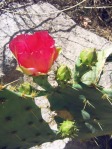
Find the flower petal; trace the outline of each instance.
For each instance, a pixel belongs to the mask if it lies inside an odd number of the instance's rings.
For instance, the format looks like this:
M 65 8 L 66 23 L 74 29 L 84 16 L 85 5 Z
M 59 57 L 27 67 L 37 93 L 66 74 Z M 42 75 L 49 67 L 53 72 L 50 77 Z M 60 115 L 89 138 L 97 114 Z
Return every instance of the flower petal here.
M 49 35 L 47 31 L 37 31 L 39 32 L 35 32 L 33 35 L 23 34 L 19 35 L 10 42 L 9 47 L 13 53 L 17 60 L 19 65 L 23 70 L 26 74 L 31 75 L 35 75 L 48 73 L 52 65 L 56 59 L 58 55 L 58 52 L 55 46 L 55 42 L 53 38 Z

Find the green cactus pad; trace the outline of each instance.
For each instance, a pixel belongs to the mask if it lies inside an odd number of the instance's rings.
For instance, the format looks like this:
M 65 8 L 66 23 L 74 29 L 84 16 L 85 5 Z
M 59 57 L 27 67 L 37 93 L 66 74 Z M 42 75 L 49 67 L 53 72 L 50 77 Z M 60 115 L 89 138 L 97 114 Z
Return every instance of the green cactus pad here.
M 112 98 L 112 89 L 104 89 L 100 87 L 96 86 L 90 87 L 86 85 L 82 84 L 74 85 L 74 88 L 70 87 L 67 87 L 63 88 L 57 87 L 57 89 L 48 96 L 51 106 L 51 110 L 55 110 L 57 113 L 56 121 L 59 124 L 66 120 L 70 120 L 74 121 L 75 120 L 77 128 L 80 131 L 76 134 L 79 135 L 75 138 L 78 139 L 88 139 L 99 136 L 103 135 L 112 134 Z M 65 115 L 68 115 L 68 117 L 65 117 Z
M 48 124 L 43 120 L 41 115 L 41 111 L 34 102 L 32 98 L 30 97 L 28 97 L 20 93 L 19 94 L 14 92 L 7 89 L 2 89 L 0 92 L 0 149 L 26 149 L 35 145 L 39 145 L 45 142 L 52 141 L 56 139 L 56 136 L 54 132 L 50 129 Z

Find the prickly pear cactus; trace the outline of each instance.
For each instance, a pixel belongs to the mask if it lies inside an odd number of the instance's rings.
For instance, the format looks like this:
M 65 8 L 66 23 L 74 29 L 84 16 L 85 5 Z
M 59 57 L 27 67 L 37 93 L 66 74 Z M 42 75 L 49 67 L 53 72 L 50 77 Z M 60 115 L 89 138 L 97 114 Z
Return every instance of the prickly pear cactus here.
M 41 144 L 48 141 L 52 141 L 58 138 L 62 137 L 69 137 L 74 138 L 77 140 L 84 140 L 103 135 L 112 134 L 112 89 L 106 89 L 98 85 L 99 80 L 107 57 L 112 53 L 112 47 L 106 51 L 97 52 L 95 49 L 91 49 L 83 51 L 80 55 L 76 63 L 75 67 L 75 71 L 73 77 L 69 68 L 65 66 L 61 66 L 58 70 L 55 77 L 58 85 L 57 87 L 53 87 L 48 81 L 48 75 L 33 76 L 33 81 L 37 84 L 43 89 L 38 92 L 34 89 L 28 84 L 26 83 L 22 85 L 18 88 L 13 90 L 7 89 L 7 86 L 0 86 L 0 137 L 0 148 L 3 149 L 20 149 L 18 148 L 24 149 L 28 148 L 32 146 Z M 49 101 L 51 110 L 56 112 L 56 115 L 55 119 L 58 125 L 58 132 L 56 133 L 52 131 L 47 123 L 42 119 L 41 112 L 40 108 L 35 104 L 33 100 L 35 96 L 45 96 Z
M 48 124 L 42 119 L 40 108 L 36 106 L 31 95 L 29 95 L 28 86 L 27 89 L 26 88 L 25 92 L 23 92 L 24 86 L 23 84 L 23 86 L 18 89 L 22 92 L 17 92 L 11 91 L 5 88 L 1 88 L 0 93 L 0 149 L 26 149 L 35 145 L 39 145 L 45 142 L 52 141 L 56 139 L 56 136 L 54 132 L 50 129 Z
M 98 81 L 99 81 L 104 64 L 106 60 L 106 59 L 112 51 L 112 48 L 105 51 L 102 51 L 98 52 L 94 49 L 88 49 L 82 52 L 79 57 L 76 64 L 75 68 L 74 77 L 74 81 L 71 85 L 67 82 L 65 83 L 63 87 L 62 84 L 58 84 L 58 86 L 55 90 L 55 91 L 50 93 L 48 96 L 51 105 L 51 109 L 57 112 L 56 122 L 60 125 L 59 129 L 59 133 L 63 136 L 64 133 L 65 135 L 64 136 L 69 136 L 71 137 L 76 136 L 75 138 L 79 140 L 81 139 L 84 140 L 99 136 L 108 134 L 112 134 L 112 120 L 111 122 L 112 116 L 112 89 L 106 89 L 98 85 Z M 69 126 L 68 120 L 71 121 L 72 126 L 69 131 L 68 129 L 70 127 L 66 125 L 68 124 Z M 66 133 L 65 128 L 67 128 L 67 132 Z M 87 57 L 84 57 L 86 53 Z M 73 130 L 71 134 L 71 129 Z M 74 127 L 73 125 L 74 122 Z

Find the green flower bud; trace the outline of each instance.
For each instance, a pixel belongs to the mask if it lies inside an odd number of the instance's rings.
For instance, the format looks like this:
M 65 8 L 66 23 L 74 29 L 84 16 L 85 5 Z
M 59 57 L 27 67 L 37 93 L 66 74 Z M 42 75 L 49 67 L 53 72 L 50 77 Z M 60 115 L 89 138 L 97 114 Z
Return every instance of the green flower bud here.
M 90 66 L 95 65 L 95 64 L 97 61 L 97 56 L 96 49 L 92 48 L 87 49 L 83 50 L 80 54 L 80 59 L 83 65 L 84 64 Z
M 57 75 L 55 76 L 57 76 L 57 80 L 62 81 L 69 81 L 71 78 L 71 72 L 70 68 L 66 67 L 68 66 L 63 65 L 59 67 L 57 71 Z
M 80 130 L 78 130 L 76 125 L 74 121 L 71 121 L 67 120 L 62 123 L 61 124 L 59 128 L 59 135 L 60 133 L 62 137 L 71 137 L 72 138 L 77 136 L 77 132 Z
M 32 88 L 30 84 L 31 83 L 24 82 L 26 83 L 21 84 L 18 89 L 20 93 L 27 94 L 25 95 L 30 95 L 32 92 Z

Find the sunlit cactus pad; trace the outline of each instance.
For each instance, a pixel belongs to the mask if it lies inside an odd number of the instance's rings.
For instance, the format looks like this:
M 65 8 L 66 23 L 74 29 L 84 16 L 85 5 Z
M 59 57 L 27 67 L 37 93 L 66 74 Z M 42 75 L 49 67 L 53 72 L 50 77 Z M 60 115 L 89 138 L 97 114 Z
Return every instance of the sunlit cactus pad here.
M 49 127 L 48 125 L 42 118 L 40 109 L 36 106 L 32 98 L 28 97 L 27 98 L 22 96 L 7 89 L 4 89 L 0 91 L 0 149 L 26 149 L 30 147 L 35 145 L 39 145 L 45 142 L 51 141 L 55 140 L 56 135 L 53 132 Z

